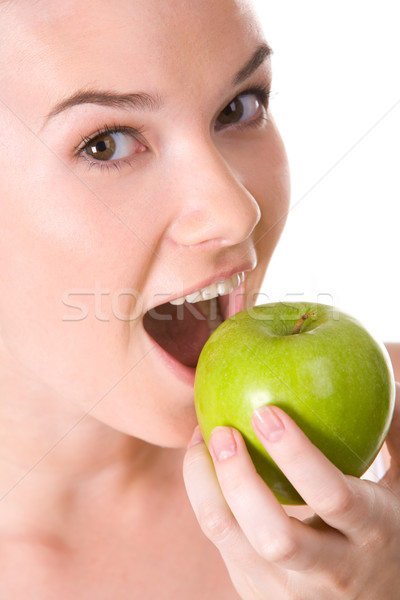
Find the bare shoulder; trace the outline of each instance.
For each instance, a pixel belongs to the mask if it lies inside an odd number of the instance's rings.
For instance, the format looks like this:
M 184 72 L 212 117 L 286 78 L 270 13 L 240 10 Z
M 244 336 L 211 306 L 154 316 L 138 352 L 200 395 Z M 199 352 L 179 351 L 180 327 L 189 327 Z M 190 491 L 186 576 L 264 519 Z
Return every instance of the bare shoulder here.
M 385 345 L 387 349 L 391 359 L 395 376 L 396 381 L 400 382 L 400 343 L 387 343 Z

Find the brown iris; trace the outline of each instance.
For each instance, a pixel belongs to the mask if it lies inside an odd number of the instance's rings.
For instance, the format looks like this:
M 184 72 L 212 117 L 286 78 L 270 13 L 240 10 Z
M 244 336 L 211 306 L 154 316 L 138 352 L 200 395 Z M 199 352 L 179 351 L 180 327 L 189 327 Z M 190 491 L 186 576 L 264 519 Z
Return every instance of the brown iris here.
M 239 98 L 235 98 L 232 102 L 223 109 L 219 115 L 218 119 L 219 123 L 223 125 L 227 125 L 238 122 L 242 117 L 244 113 L 244 109 L 243 102 Z
M 97 160 L 104 161 L 112 159 L 115 153 L 116 148 L 116 144 L 112 134 L 106 133 L 102 133 L 97 136 L 90 141 L 86 148 L 86 152 L 91 156 Z

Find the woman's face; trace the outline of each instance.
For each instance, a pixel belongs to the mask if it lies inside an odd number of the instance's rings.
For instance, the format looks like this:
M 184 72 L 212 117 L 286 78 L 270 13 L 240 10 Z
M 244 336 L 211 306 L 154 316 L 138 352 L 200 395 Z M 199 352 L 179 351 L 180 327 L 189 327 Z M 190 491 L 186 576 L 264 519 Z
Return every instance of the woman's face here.
M 280 234 L 288 204 L 288 176 L 285 152 L 267 104 L 271 78 L 268 48 L 248 3 L 240 0 L 138 0 L 11 1 L 0 4 L 0 170 L 2 236 L 0 240 L 0 317 L 2 377 L 9 373 L 29 382 L 38 404 L 51 398 L 54 406 L 87 411 L 99 420 L 150 442 L 173 446 L 185 443 L 195 423 L 193 400 L 194 365 L 210 329 L 226 316 L 252 302 Z M 169 303 L 229 277 L 236 286 L 243 271 L 246 280 L 222 300 L 175 306 Z M 229 284 L 218 289 L 227 292 Z

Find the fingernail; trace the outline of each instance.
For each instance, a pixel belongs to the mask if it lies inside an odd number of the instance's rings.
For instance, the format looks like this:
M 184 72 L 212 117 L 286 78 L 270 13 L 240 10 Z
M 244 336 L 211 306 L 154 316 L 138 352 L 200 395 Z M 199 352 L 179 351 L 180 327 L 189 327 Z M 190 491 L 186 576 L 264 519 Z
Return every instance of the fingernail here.
M 259 431 L 268 441 L 275 442 L 282 438 L 284 431 L 284 424 L 274 410 L 274 408 L 269 406 L 262 406 L 253 413 L 255 418 L 254 420 L 254 424 Z
M 214 458 L 218 461 L 222 461 L 233 457 L 236 453 L 237 448 L 235 439 L 231 430 L 229 427 L 218 427 L 213 430 L 210 440 L 209 447 L 212 454 Z
M 204 442 L 204 439 L 199 426 L 197 426 L 194 431 L 192 437 L 189 442 L 187 447 L 190 448 L 203 442 Z

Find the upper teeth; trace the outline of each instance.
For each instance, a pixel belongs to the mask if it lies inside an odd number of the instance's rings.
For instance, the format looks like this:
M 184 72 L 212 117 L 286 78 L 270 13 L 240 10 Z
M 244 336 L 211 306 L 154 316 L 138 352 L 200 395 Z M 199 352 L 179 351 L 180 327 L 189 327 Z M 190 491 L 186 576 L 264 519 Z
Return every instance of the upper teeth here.
M 244 281 L 245 273 L 241 272 L 233 275 L 228 279 L 222 282 L 215 282 L 204 288 L 191 294 L 170 301 L 171 304 L 176 305 L 181 305 L 186 301 L 190 303 L 198 302 L 204 300 L 209 300 L 218 296 L 229 294 Z

